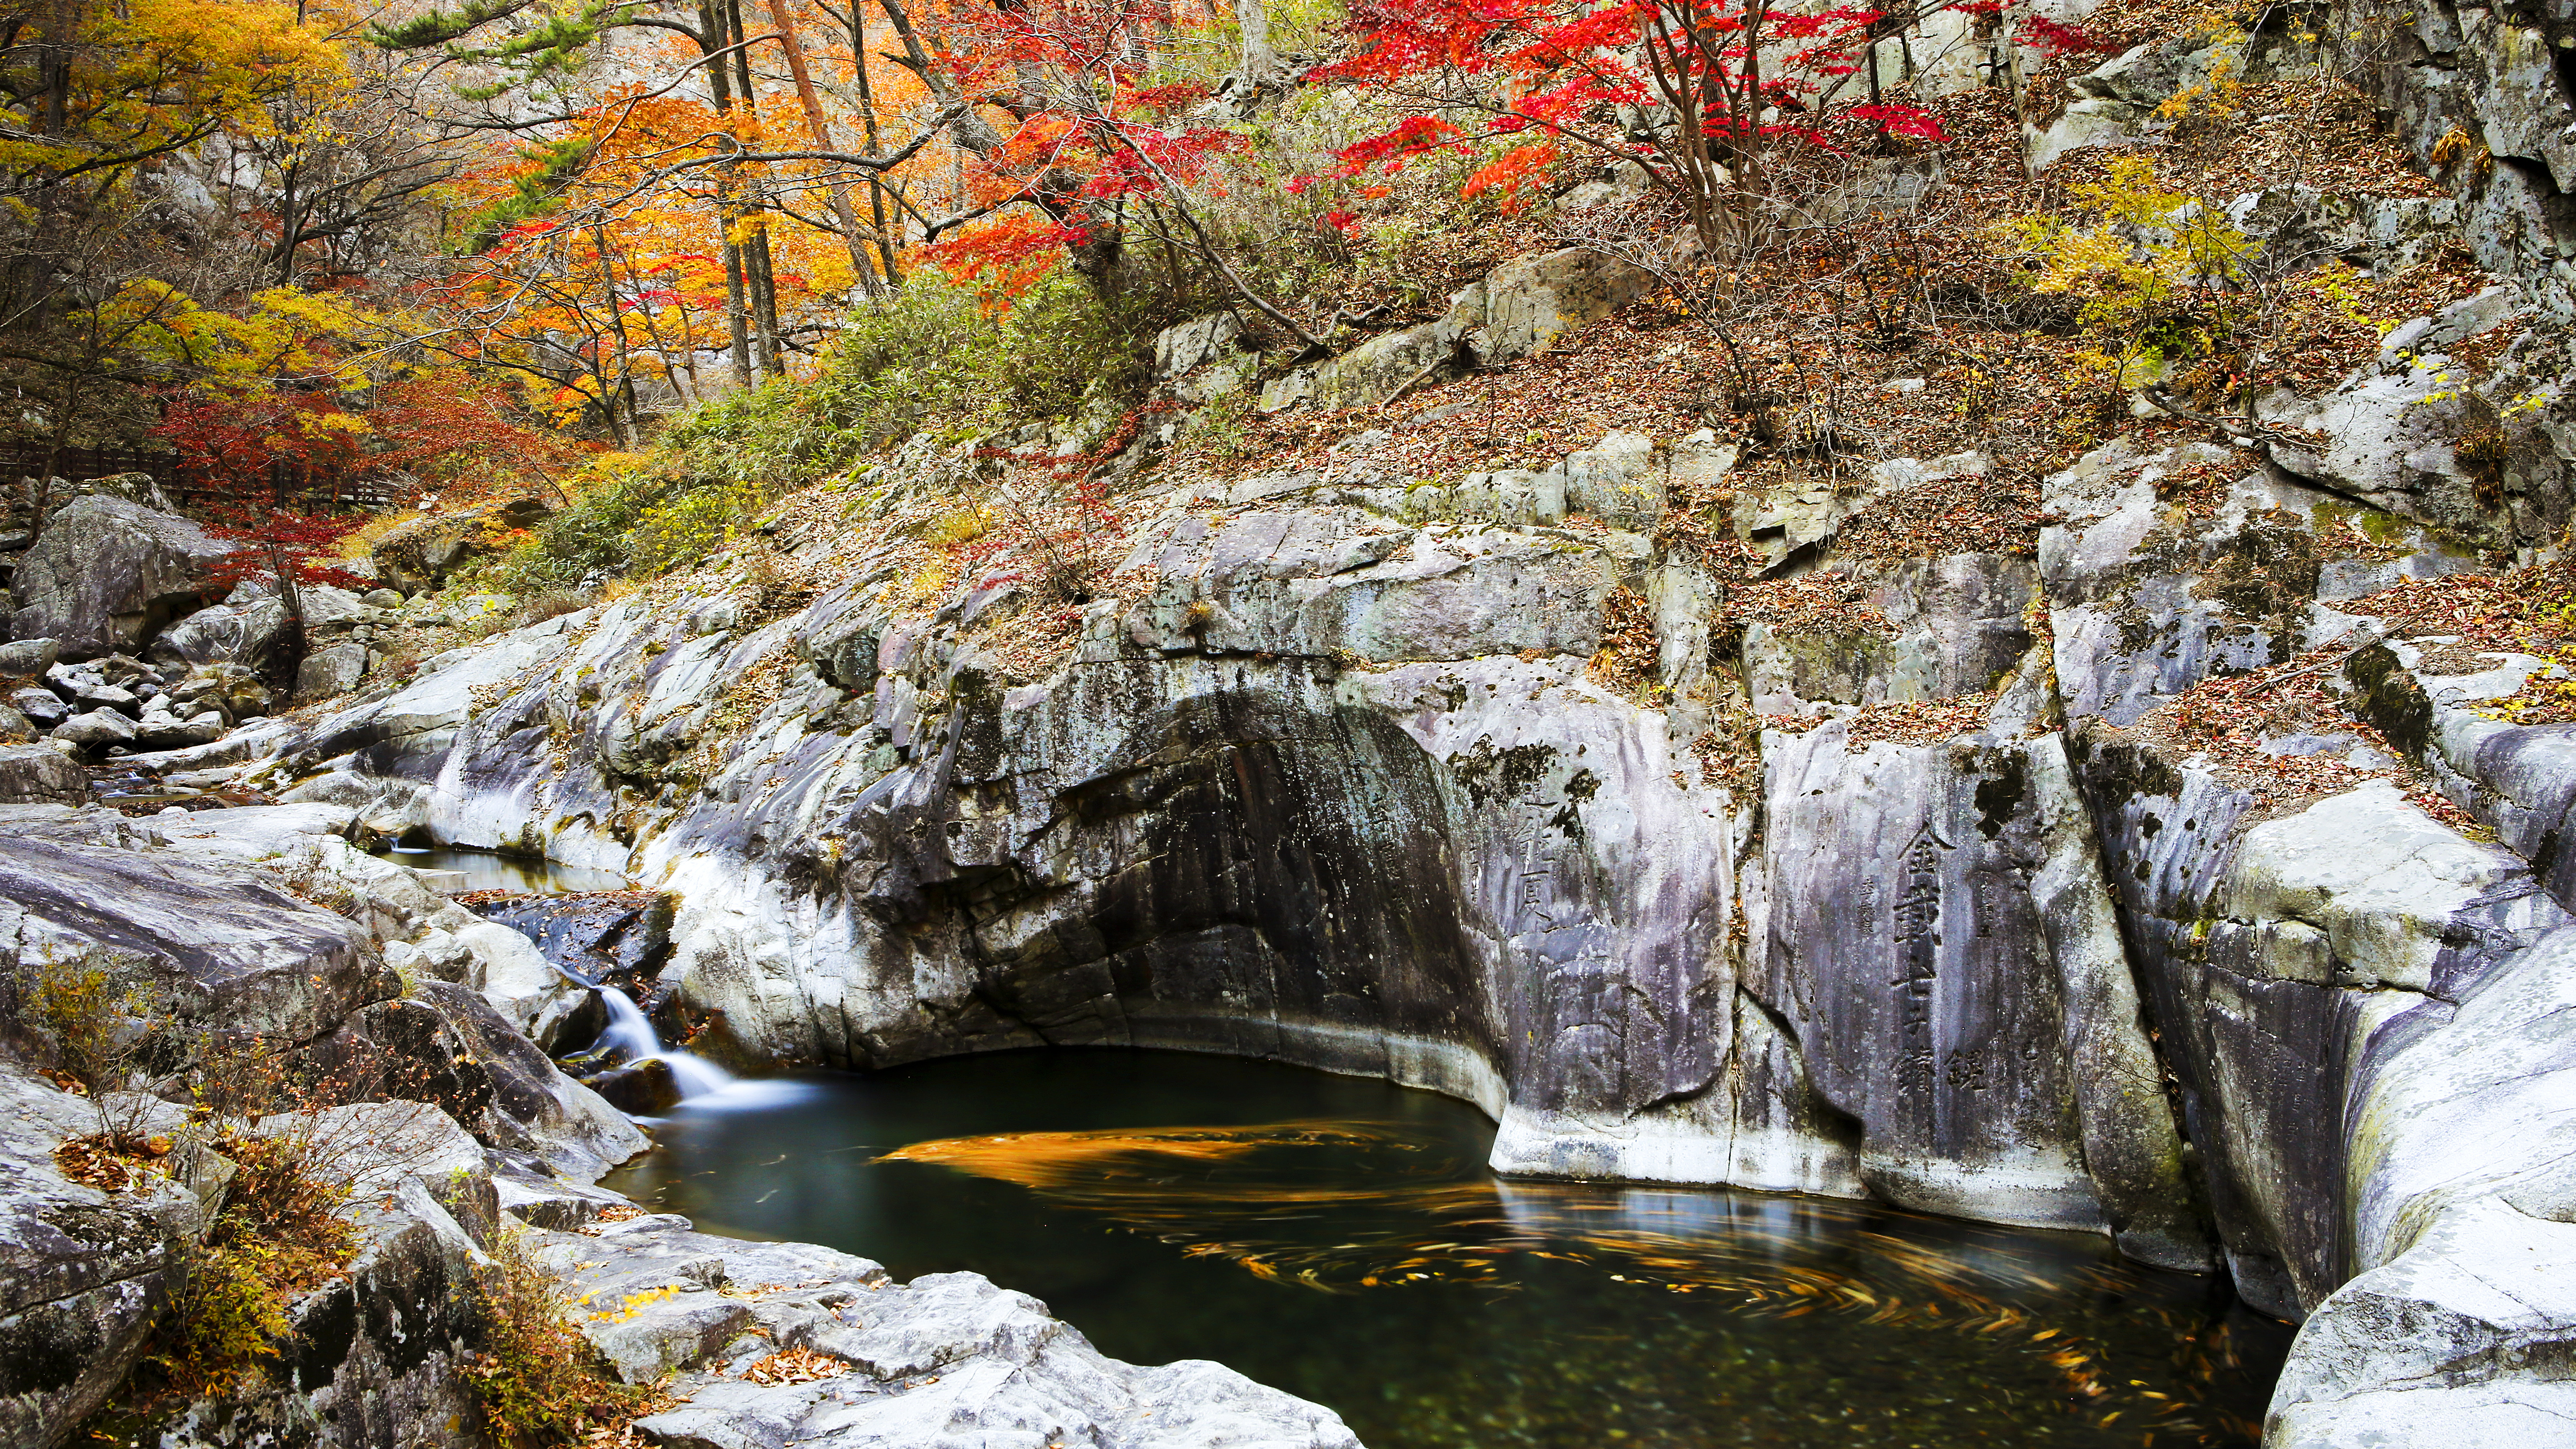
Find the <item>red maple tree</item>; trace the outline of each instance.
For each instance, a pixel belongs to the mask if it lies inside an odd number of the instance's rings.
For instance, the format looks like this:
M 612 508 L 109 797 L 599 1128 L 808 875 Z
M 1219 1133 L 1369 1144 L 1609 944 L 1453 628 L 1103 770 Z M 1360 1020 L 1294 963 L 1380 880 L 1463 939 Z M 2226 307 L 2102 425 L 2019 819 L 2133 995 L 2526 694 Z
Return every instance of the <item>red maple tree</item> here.
M 1741 241 L 1763 199 L 1771 148 L 1787 139 L 1825 145 L 1820 116 L 1837 105 L 1883 134 L 1920 140 L 1944 139 L 1937 119 L 1920 106 L 1886 100 L 1869 84 L 1847 100 L 1842 93 L 1869 74 L 1862 60 L 1871 44 L 1955 3 L 1951 0 L 1887 9 L 1855 3 L 1808 11 L 1761 0 L 1543 0 L 1366 0 L 1347 23 L 1350 53 L 1309 78 L 1357 82 L 1421 108 L 1387 129 L 1342 149 L 1337 177 L 1354 177 L 1374 167 L 1392 174 L 1413 157 L 1505 137 L 1529 137 L 1470 178 L 1470 188 L 1510 191 L 1569 153 L 1641 165 L 1650 184 L 1678 203 L 1701 242 L 1712 250 Z

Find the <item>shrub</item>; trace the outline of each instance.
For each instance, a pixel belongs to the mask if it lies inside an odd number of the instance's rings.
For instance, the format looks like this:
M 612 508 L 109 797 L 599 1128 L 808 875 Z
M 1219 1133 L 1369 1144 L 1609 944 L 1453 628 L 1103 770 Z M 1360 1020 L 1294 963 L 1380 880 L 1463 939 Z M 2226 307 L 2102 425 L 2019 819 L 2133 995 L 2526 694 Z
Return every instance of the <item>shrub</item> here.
M 182 1238 L 178 1244 L 185 1284 L 172 1299 L 171 1324 L 162 1363 L 174 1385 L 191 1393 L 220 1393 L 236 1384 L 262 1358 L 275 1356 L 291 1327 L 282 1297 L 269 1286 L 276 1253 L 263 1244 L 218 1245 Z
M 136 1082 L 148 1051 L 157 1042 L 168 1044 L 174 1039 L 173 1022 L 165 993 L 150 983 L 118 989 L 107 970 L 80 962 L 43 962 L 30 991 L 26 1020 L 43 1040 L 56 1069 L 77 1083 L 97 1111 L 103 1145 L 121 1152 L 138 1140 L 143 1120 L 155 1104 L 148 1090 L 161 1084 Z
M 883 305 L 854 314 L 817 376 L 803 381 L 776 380 L 705 402 L 674 419 L 649 455 L 616 455 L 567 487 L 572 500 L 499 564 L 492 582 L 514 593 L 595 584 L 614 571 L 647 575 L 697 563 L 737 536 L 759 509 L 789 490 L 843 470 L 924 430 L 956 439 L 994 431 L 1020 420 L 1043 421 L 1135 396 L 1147 378 L 1147 352 L 1141 320 L 1109 305 L 1069 273 L 1050 277 L 1016 299 L 1005 299 L 925 270 Z
M 765 499 L 762 491 L 754 484 L 740 483 L 687 493 L 664 505 L 647 510 L 629 536 L 629 563 L 638 572 L 653 574 L 697 563 L 736 538 Z
M 344 1149 L 306 1130 L 270 1136 L 217 1135 L 209 1144 L 236 1166 L 203 1242 L 182 1239 L 180 1251 L 185 1273 L 156 1359 L 173 1386 L 189 1394 L 220 1393 L 232 1387 L 262 1359 L 275 1356 L 292 1329 L 285 1306 L 296 1297 L 336 1276 L 356 1243 L 356 1229 L 340 1214 L 351 1193 L 348 1179 L 331 1165 Z
M 2236 330 L 2249 311 L 2250 298 L 2242 285 L 2254 243 L 2210 201 L 2160 186 L 2152 160 L 2126 155 L 2110 161 L 2106 181 L 2070 187 L 2093 223 L 2086 227 L 2039 215 L 2007 224 L 2000 234 L 2034 269 L 2028 281 L 2034 291 L 2078 298 L 2080 321 L 2100 343 L 2078 357 L 2101 369 L 2115 392 L 2153 378 L 2164 366 L 2233 354 Z
M 605 1370 L 595 1351 L 569 1322 L 569 1306 L 558 1280 L 532 1255 L 518 1231 L 507 1231 L 493 1241 L 489 1264 L 478 1272 L 477 1297 L 485 1312 L 485 1347 L 462 1371 L 481 1402 L 489 1433 L 505 1445 L 534 1446 L 575 1444 L 585 1428 L 611 1426 L 634 1414 L 650 1397 L 650 1390 L 620 1382 Z

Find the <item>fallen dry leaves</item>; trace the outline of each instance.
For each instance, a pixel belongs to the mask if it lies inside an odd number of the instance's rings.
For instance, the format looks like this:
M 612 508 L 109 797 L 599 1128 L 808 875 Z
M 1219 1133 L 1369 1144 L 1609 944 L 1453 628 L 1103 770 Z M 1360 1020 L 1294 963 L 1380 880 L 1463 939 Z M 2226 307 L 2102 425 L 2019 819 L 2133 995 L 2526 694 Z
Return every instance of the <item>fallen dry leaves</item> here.
M 104 1134 L 93 1134 L 64 1142 L 53 1155 L 65 1178 L 110 1193 L 130 1190 L 160 1174 L 156 1164 L 173 1149 L 167 1136 L 156 1136 L 146 1139 L 114 1138 Z
M 752 1363 L 744 1372 L 744 1380 L 766 1386 L 819 1382 L 839 1377 L 850 1371 L 850 1365 L 843 1360 L 807 1347 L 796 1347 L 773 1353 Z

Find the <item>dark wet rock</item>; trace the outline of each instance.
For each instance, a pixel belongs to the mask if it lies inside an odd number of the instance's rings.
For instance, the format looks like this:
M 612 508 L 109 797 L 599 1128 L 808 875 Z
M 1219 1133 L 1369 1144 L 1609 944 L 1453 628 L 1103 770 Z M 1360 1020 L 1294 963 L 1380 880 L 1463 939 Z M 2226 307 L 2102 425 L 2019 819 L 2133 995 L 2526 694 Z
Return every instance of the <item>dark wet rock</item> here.
M 680 1101 L 682 1094 L 667 1062 L 659 1058 L 647 1059 L 615 1068 L 582 1079 L 583 1083 L 620 1111 L 635 1116 L 658 1116 L 667 1112 Z
M 552 963 L 589 980 L 657 972 L 668 953 L 677 900 L 663 892 L 625 891 L 521 896 L 479 900 L 470 907 L 483 918 L 509 926 L 528 936 Z

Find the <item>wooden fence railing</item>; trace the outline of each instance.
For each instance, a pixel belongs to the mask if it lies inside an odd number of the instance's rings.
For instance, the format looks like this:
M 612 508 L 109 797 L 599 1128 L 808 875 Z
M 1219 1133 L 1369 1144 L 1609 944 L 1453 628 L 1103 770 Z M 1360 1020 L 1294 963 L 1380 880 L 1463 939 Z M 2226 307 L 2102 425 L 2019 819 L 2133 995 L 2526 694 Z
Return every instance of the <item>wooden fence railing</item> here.
M 173 501 L 185 504 L 224 501 L 259 504 L 304 513 L 325 513 L 386 507 L 400 500 L 391 480 L 329 468 L 302 467 L 280 461 L 259 469 L 221 471 L 186 463 L 174 452 L 68 446 L 57 451 L 45 445 L 0 442 L 0 477 L 36 477 L 45 473 L 75 481 L 130 472 L 148 473 Z

